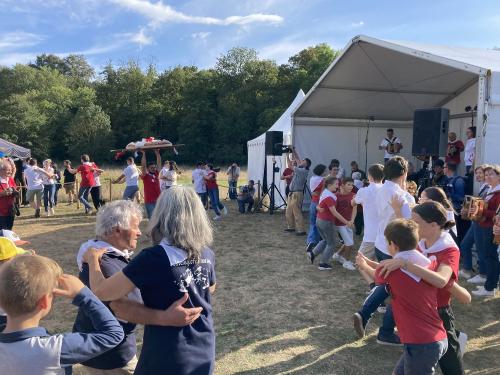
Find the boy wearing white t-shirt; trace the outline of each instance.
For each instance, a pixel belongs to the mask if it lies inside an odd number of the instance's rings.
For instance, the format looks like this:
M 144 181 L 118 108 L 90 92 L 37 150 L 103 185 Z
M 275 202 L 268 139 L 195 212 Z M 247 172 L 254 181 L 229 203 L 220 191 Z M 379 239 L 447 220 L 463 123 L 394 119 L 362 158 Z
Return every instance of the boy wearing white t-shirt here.
M 192 181 L 195 190 L 198 195 L 202 201 L 203 205 L 207 208 L 207 189 L 205 181 L 206 172 L 205 169 L 205 163 L 199 161 L 196 166 L 192 173 Z
M 363 239 L 358 251 L 362 254 L 371 259 L 373 259 L 375 254 L 375 241 L 377 234 L 379 218 L 376 204 L 378 192 L 383 185 L 382 182 L 384 175 L 384 167 L 380 164 L 373 164 L 368 170 L 368 179 L 370 183 L 369 186 L 359 189 L 354 199 L 355 203 L 363 205 L 364 234 Z

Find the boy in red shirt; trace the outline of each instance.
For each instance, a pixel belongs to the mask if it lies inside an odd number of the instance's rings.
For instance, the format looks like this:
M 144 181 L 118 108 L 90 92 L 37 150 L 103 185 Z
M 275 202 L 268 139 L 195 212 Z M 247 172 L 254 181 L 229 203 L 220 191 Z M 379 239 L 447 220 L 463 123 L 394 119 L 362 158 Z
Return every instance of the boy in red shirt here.
M 337 206 L 336 208 L 338 212 L 342 217 L 342 219 L 336 217 L 335 224 L 337 229 L 344 242 L 344 244 L 337 253 L 334 254 L 333 259 L 339 262 L 347 269 L 353 271 L 356 269 L 353 264 L 348 258 L 354 244 L 353 234 L 354 222 L 357 211 L 355 208 L 357 205 L 354 201 L 355 193 L 353 192 L 354 182 L 352 178 L 348 177 L 342 180 L 337 198 Z
M 88 200 L 88 196 L 92 187 L 95 185 L 94 172 L 103 172 L 103 170 L 96 168 L 95 164 L 91 163 L 89 155 L 83 154 L 81 157 L 81 164 L 78 168 L 74 169 L 68 167 L 68 171 L 73 174 L 80 173 L 81 179 L 80 187 L 78 194 L 78 198 L 85 208 L 85 213 L 88 214 L 92 212 L 92 208 Z
M 396 270 L 384 277 L 378 263 L 371 261 L 359 254 L 357 258 L 358 266 L 373 277 L 377 284 L 387 284 L 392 298 L 392 308 L 401 341 L 404 345 L 404 351 L 394 370 L 394 375 L 419 373 L 423 375 L 434 374 L 436 366 L 439 360 L 446 352 L 448 344 L 446 331 L 438 312 L 438 289 L 425 281 L 417 275 L 407 270 L 407 266 Z M 405 264 L 411 263 L 434 270 L 437 268 L 437 262 L 428 258 L 416 249 L 418 242 L 418 226 L 414 221 L 403 219 L 396 219 L 389 223 L 384 232 L 388 245 L 388 249 L 393 258 L 400 260 Z M 467 291 L 456 284 L 452 279 L 449 283 L 449 291 L 462 302 L 470 303 L 470 295 Z
M 147 163 L 146 157 L 145 150 L 141 150 L 142 154 L 141 163 L 141 174 L 140 178 L 143 180 L 144 190 L 144 202 L 146 211 L 149 219 L 151 219 L 152 214 L 154 210 L 157 200 L 161 192 L 160 185 L 159 174 L 158 170 L 161 169 L 162 164 L 160 152 L 159 148 L 154 150 L 156 157 L 156 164 L 153 162 Z

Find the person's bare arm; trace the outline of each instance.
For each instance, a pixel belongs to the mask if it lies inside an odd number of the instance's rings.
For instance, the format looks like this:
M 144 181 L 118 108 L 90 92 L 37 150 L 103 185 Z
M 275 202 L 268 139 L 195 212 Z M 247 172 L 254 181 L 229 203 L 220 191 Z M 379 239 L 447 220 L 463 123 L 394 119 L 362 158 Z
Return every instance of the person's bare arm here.
M 118 318 L 130 322 L 138 324 L 180 327 L 192 324 L 198 318 L 203 310 L 201 307 L 193 308 L 186 308 L 182 305 L 188 301 L 188 294 L 186 293 L 178 300 L 173 303 L 165 310 L 152 309 L 147 307 L 140 303 L 123 298 L 110 302 L 110 307 Z
M 343 223 L 348 226 L 350 226 L 350 222 L 347 220 L 339 213 L 338 212 L 334 206 L 330 206 L 332 207 L 329 207 L 331 213 Z
M 292 159 L 297 162 L 301 161 L 300 160 L 299 156 L 295 148 L 296 147 L 292 147 Z
M 147 174 L 147 167 L 146 154 L 145 150 L 142 150 L 141 148 L 140 152 L 142 153 L 141 162 L 141 172 L 142 176 L 146 176 Z
M 70 173 L 73 174 L 76 174 L 78 172 L 77 169 L 74 169 L 68 166 L 67 168 L 66 166 L 66 170 Z
M 157 166 L 158 171 L 160 171 L 162 167 L 162 163 L 160 150 L 159 149 L 155 149 L 154 151 L 156 156 L 156 160 Z
M 368 263 L 366 258 L 362 254 L 358 254 L 356 257 L 356 264 L 361 271 L 370 278 L 370 279 L 375 280 L 375 275 L 376 267 L 374 267 L 370 264 Z
M 393 271 L 400 268 L 405 269 L 426 281 L 430 284 L 440 289 L 445 287 L 451 278 L 453 272 L 451 267 L 446 264 L 442 264 L 438 267 L 437 271 L 433 271 L 425 267 L 420 266 L 401 259 L 389 259 L 381 262 L 382 267 L 381 271 L 381 275 L 385 277 Z
M 470 293 L 464 288 L 454 281 L 453 284 L 448 289 L 452 295 L 452 296 L 456 298 L 460 303 L 467 304 L 471 303 L 471 298 L 472 300 Z
M 353 225 L 354 225 L 355 218 L 357 214 L 357 205 L 354 201 L 354 203 L 352 211 L 351 218 L 349 222 Z M 352 205 L 352 202 L 351 203 Z
M 118 183 L 122 183 L 125 178 L 125 175 L 123 174 L 121 174 L 118 178 L 112 181 L 112 182 L 116 184 Z

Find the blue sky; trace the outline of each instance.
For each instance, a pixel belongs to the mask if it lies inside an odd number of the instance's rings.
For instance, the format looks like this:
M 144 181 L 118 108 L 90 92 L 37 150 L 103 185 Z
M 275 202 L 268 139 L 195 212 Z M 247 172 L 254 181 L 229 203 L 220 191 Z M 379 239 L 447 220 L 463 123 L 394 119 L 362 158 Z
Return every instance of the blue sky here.
M 469 1 L 453 0 L 390 1 L 286 0 L 129 0 L 0 0 L 0 65 L 10 65 L 29 62 L 39 53 L 52 53 L 63 56 L 72 53 L 84 54 L 92 65 L 99 68 L 110 62 L 119 65 L 130 59 L 138 60 L 142 64 L 155 63 L 160 70 L 179 65 L 195 65 L 201 68 L 212 67 L 218 57 L 234 46 L 255 47 L 261 57 L 285 63 L 289 57 L 306 47 L 324 42 L 340 50 L 354 35 L 363 34 L 384 39 L 400 40 L 483 48 L 500 47 L 500 1 L 486 0 L 476 5 Z

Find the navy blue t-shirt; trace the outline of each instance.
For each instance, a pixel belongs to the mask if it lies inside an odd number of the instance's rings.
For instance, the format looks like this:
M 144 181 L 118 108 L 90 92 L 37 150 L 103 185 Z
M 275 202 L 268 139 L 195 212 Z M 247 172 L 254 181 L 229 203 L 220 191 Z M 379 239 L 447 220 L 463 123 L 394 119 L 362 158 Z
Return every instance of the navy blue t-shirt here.
M 131 280 L 136 287 L 140 289 L 144 305 L 150 308 L 164 310 L 186 293 L 190 296 L 184 307 L 203 307 L 202 315 L 192 324 L 184 327 L 166 327 L 149 325 L 145 326 L 143 345 L 135 375 L 166 375 L 170 374 L 181 375 L 208 375 L 213 373 L 215 357 L 215 334 L 213 326 L 211 300 L 209 287 L 215 284 L 215 255 L 210 249 L 203 249 L 199 263 L 185 259 L 185 252 L 177 248 L 163 244 L 142 250 L 123 270 L 124 275 Z
M 124 367 L 136 354 L 137 350 L 135 330 L 136 324 L 119 321 L 124 330 L 125 336 L 123 340 L 119 345 L 103 354 L 83 363 L 83 365 L 94 368 L 106 370 Z M 114 274 L 121 271 L 129 262 L 126 258 L 115 253 L 104 253 L 100 261 L 101 270 L 105 278 L 108 278 Z M 74 332 L 88 333 L 94 330 L 91 319 L 84 313 L 83 309 L 79 309 L 73 328 Z M 90 288 L 88 264 L 83 263 L 82 270 L 79 275 L 81 281 Z M 135 302 L 142 303 L 140 293 L 137 289 L 127 295 L 127 298 Z

